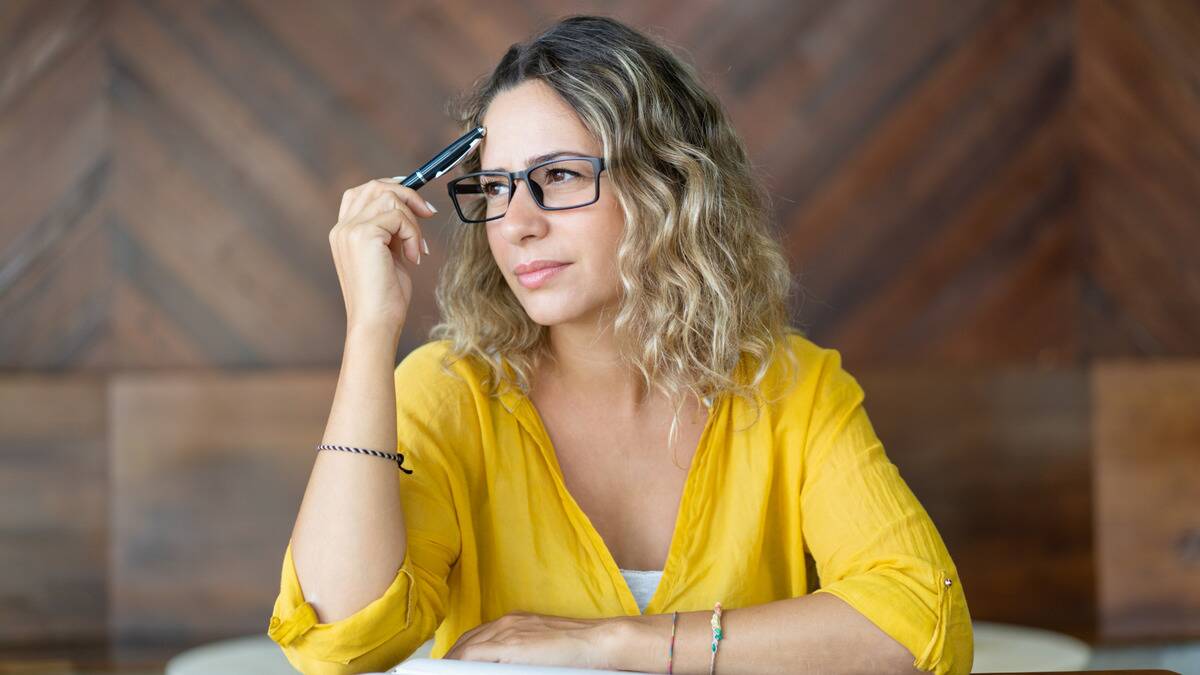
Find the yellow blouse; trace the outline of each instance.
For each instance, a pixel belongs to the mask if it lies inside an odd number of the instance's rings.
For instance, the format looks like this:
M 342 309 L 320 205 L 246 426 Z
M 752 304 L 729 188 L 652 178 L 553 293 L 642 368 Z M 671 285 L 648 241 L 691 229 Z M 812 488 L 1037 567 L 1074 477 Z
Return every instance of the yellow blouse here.
M 954 564 L 931 519 L 886 456 L 863 407 L 864 394 L 856 380 L 841 367 L 841 355 L 794 333 L 786 341 L 799 359 L 798 375 L 788 390 L 783 363 L 772 365 L 759 390 L 778 399 L 763 407 L 756 422 L 752 405 L 737 396 L 717 396 L 688 472 L 661 581 L 644 613 L 711 610 L 717 600 L 728 610 L 822 591 L 840 597 L 915 655 L 914 667 L 939 673 L 968 673 L 973 661 L 973 633 L 963 589 Z M 281 585 L 267 632 L 294 666 L 308 675 L 388 670 L 433 636 L 432 658 L 442 658 L 463 632 L 516 610 L 589 619 L 641 613 L 606 544 L 566 488 L 551 442 L 531 401 L 515 390 L 489 399 L 482 365 L 461 359 L 446 374 L 438 363 L 449 342 L 432 340 L 411 352 L 396 368 L 398 447 L 411 474 L 396 472 L 408 533 L 408 550 L 389 589 L 355 614 L 333 623 L 319 623 L 298 582 L 288 544 L 283 556 Z

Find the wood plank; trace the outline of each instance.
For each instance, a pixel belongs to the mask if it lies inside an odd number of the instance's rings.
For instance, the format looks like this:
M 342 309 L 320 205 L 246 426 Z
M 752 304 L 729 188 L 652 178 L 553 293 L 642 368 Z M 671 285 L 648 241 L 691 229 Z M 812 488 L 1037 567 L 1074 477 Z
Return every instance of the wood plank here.
M 1095 637 L 1094 558 L 1092 535 L 1092 488 L 1090 478 L 1088 377 L 1079 369 L 997 368 L 863 368 L 859 378 L 866 395 L 864 406 L 889 456 L 933 519 L 959 569 L 972 619 L 1021 624 L 1062 632 L 1087 640 Z
M 1175 360 L 1143 361 L 1123 360 L 1098 364 L 1092 388 L 1096 411 L 1093 420 L 1096 510 L 1098 592 L 1101 631 L 1106 639 L 1141 639 L 1200 638 L 1200 415 L 1200 362 Z
M 77 645 L 102 645 L 106 640 L 108 562 L 106 396 L 104 379 L 93 375 L 10 374 L 0 378 L 0 598 L 0 643 L 6 650 L 55 648 L 65 652 Z
M 115 655 L 118 660 L 154 656 L 169 648 L 178 649 L 214 640 L 264 632 L 279 582 L 280 564 L 328 415 L 337 375 L 329 370 L 279 370 L 262 373 L 187 372 L 115 375 L 111 385 L 112 625 Z

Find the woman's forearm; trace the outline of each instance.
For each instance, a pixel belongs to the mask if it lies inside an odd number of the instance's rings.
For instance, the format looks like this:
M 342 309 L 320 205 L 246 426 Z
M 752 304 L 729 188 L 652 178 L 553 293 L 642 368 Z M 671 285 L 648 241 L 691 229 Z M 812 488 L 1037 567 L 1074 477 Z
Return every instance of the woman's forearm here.
M 298 579 L 307 600 L 317 613 L 320 622 L 327 623 L 346 618 L 382 595 L 393 581 L 406 551 L 406 532 L 399 494 L 398 469 L 393 461 L 358 453 L 318 451 L 292 534 L 292 553 Z M 376 449 L 394 453 L 397 444 L 394 369 L 398 336 L 387 331 L 351 330 L 347 334 L 340 374 L 322 443 Z
M 716 672 L 722 675 L 785 673 L 920 673 L 913 667 L 914 655 L 845 602 L 831 594 L 821 593 L 723 611 L 721 622 L 723 635 L 716 658 Z M 617 638 L 613 643 L 613 667 L 617 669 L 665 673 L 671 629 L 672 614 L 645 616 L 630 616 L 616 632 Z M 680 612 L 676 628 L 673 672 L 681 675 L 708 674 L 711 657 L 712 628 L 710 611 Z

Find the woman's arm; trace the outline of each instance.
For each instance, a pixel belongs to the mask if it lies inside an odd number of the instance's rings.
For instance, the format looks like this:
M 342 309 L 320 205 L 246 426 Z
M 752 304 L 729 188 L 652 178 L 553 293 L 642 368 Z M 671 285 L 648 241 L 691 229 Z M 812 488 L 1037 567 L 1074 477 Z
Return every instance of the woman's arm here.
M 304 539 L 296 535 L 285 551 L 279 588 L 267 634 L 280 645 L 289 662 L 299 671 L 310 675 L 339 675 L 386 670 L 411 655 L 445 619 L 449 610 L 450 572 L 461 551 L 459 514 L 452 496 L 454 479 L 443 450 L 453 448 L 473 452 L 476 442 L 466 425 L 455 426 L 470 405 L 449 377 L 441 374 L 437 344 L 415 348 L 393 371 L 388 371 L 395 344 L 390 336 L 385 342 L 365 341 L 365 351 L 348 347 L 341 380 L 353 384 L 355 373 L 372 376 L 358 381 L 377 389 L 360 398 L 353 387 L 340 388 L 325 440 L 400 451 L 410 472 L 402 474 L 393 461 L 352 453 L 320 452 L 313 474 L 305 501 L 315 519 L 307 524 L 337 528 L 324 536 L 317 528 L 308 532 L 319 571 L 347 565 L 356 570 L 336 586 L 322 587 L 311 574 L 301 582 L 297 551 Z M 368 498 L 375 491 L 384 491 L 373 513 Z M 398 525 L 381 525 L 383 519 L 395 515 Z M 364 430 L 377 435 L 373 446 L 363 434 Z M 360 470 L 370 472 L 365 481 L 351 472 Z M 318 618 L 316 594 L 324 593 Z M 390 383 L 373 377 L 381 370 Z M 369 569 L 375 580 L 356 571 Z M 397 500 L 394 508 L 384 497 Z M 384 485 L 373 485 L 378 476 Z
M 390 461 L 355 453 L 327 451 L 318 453 L 291 537 L 294 566 L 306 596 L 323 624 L 345 619 L 381 596 L 394 580 L 406 551 L 406 527 L 400 499 L 397 468 Z M 346 339 L 342 367 L 322 443 L 396 451 L 396 396 L 393 372 L 398 333 L 384 330 L 374 331 L 349 329 Z
M 722 675 L 788 673 L 920 673 L 913 666 L 914 655 L 839 598 L 826 594 L 814 594 L 730 610 L 723 610 L 721 620 L 722 636 L 716 658 L 716 671 Z M 609 656 L 614 669 L 665 673 L 670 641 L 672 614 L 622 617 L 614 627 Z M 674 653 L 674 674 L 708 674 L 712 651 L 711 611 L 680 612 L 677 620 Z

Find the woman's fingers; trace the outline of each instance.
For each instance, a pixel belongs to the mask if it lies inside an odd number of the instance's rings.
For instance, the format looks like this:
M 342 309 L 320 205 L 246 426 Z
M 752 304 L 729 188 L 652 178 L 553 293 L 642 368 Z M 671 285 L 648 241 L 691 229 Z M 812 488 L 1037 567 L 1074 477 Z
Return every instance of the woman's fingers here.
M 402 206 L 395 206 L 395 202 L 391 202 L 393 208 L 387 208 L 363 222 L 363 226 L 380 228 L 386 232 L 387 236 L 385 240 L 389 248 L 395 255 L 406 257 L 414 263 L 419 264 L 421 255 L 420 244 L 422 237 L 421 229 L 414 217 Z M 380 200 L 388 202 L 394 198 L 389 195 L 383 195 Z
M 372 190 L 376 192 L 386 191 L 395 194 L 408 209 L 414 214 L 419 214 L 423 217 L 430 217 L 437 213 L 436 209 L 427 201 L 420 197 L 416 191 L 389 179 L 377 179 L 371 182 Z
M 392 192 L 413 214 L 419 214 L 423 217 L 430 217 L 437 211 L 413 189 L 400 185 L 398 181 L 384 178 L 373 180 L 345 191 L 339 210 L 338 223 L 355 218 L 362 219 L 375 214 L 363 212 L 364 208 L 375 202 L 381 194 Z
M 377 179 L 345 191 L 340 202 L 338 219 L 328 235 L 347 310 L 348 324 L 393 325 L 403 329 L 412 290 L 412 278 L 402 259 L 418 264 L 424 247 L 419 219 L 431 217 L 435 212 L 414 190 L 391 180 Z

